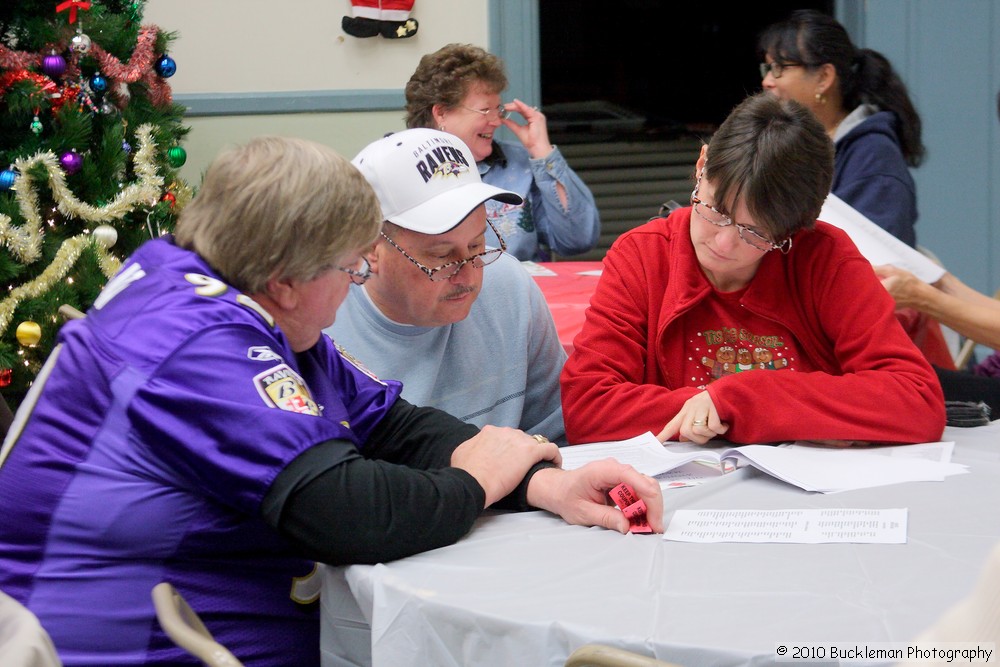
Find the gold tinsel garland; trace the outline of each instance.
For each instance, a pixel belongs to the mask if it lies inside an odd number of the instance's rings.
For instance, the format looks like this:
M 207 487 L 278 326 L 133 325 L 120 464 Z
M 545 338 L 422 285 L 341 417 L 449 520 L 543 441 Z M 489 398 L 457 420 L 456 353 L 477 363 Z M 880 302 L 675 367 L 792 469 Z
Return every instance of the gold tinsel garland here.
M 163 178 L 157 174 L 153 158 L 157 147 L 152 139 L 152 125 L 144 124 L 138 128 L 136 134 L 139 144 L 134 161 L 138 181 L 121 190 L 110 203 L 102 207 L 96 207 L 79 201 L 66 185 L 64 173 L 55 155 L 50 151 L 42 152 L 30 158 L 19 158 L 14 165 L 20 173 L 14 187 L 19 208 L 26 223 L 20 227 L 14 226 L 9 216 L 0 214 L 0 239 L 20 261 L 26 264 L 36 261 L 40 257 L 43 232 L 43 221 L 39 209 L 37 197 L 28 170 L 38 164 L 44 165 L 48 173 L 48 182 L 59 211 L 64 215 L 95 223 L 119 220 L 140 205 L 154 206 L 158 200 L 163 184 Z
M 97 207 L 79 201 L 67 187 L 64 174 L 55 155 L 49 151 L 40 153 L 29 159 L 18 159 L 15 164 L 21 174 L 15 186 L 17 201 L 27 224 L 15 228 L 9 216 L 0 215 L 0 238 L 22 262 L 27 263 L 37 260 L 41 253 L 43 219 L 39 211 L 38 200 L 27 171 L 38 163 L 47 166 L 49 185 L 59 210 L 65 216 L 78 218 L 94 223 L 119 220 L 140 205 L 153 206 L 158 202 L 164 179 L 157 174 L 153 157 L 157 148 L 152 139 L 152 125 L 144 124 L 137 129 L 139 148 L 136 152 L 134 162 L 138 181 L 126 187 L 107 206 Z M 26 298 L 36 298 L 50 289 L 55 282 L 64 278 L 87 246 L 93 243 L 102 273 L 109 278 L 117 271 L 121 262 L 89 234 L 68 238 L 61 246 L 51 264 L 36 278 L 11 290 L 8 295 L 0 304 L 0 336 L 6 332 L 17 306 Z
M 26 298 L 35 298 L 47 292 L 54 283 L 64 278 L 87 246 L 93 242 L 90 234 L 70 238 L 63 242 L 52 262 L 36 279 L 12 289 L 7 298 L 0 302 L 0 335 L 3 335 L 10 324 L 15 310 L 19 303 Z M 120 263 L 116 258 L 103 256 L 110 254 L 95 242 L 95 247 L 101 259 L 101 270 L 110 278 L 114 271 L 108 272 L 113 266 L 115 271 Z

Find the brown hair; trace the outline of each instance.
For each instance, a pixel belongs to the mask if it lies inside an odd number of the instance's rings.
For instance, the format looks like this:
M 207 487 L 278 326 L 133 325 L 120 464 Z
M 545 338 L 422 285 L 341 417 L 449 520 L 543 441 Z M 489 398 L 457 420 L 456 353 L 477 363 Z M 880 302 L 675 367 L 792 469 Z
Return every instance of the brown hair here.
M 488 92 L 500 94 L 507 88 L 508 82 L 503 63 L 500 58 L 475 45 L 453 43 L 422 57 L 416 69 L 405 86 L 406 110 L 406 128 L 435 128 L 432 108 L 435 104 L 441 104 L 448 108 L 458 107 L 474 85 L 482 85 Z
M 713 183 L 715 200 L 731 212 L 736 201 L 743 199 L 751 216 L 768 231 L 777 242 L 789 237 L 799 230 L 812 227 L 830 190 L 833 175 L 834 151 L 831 140 L 811 111 L 793 100 L 780 100 L 769 93 L 763 92 L 747 98 L 732 111 L 713 136 L 707 150 L 704 177 Z

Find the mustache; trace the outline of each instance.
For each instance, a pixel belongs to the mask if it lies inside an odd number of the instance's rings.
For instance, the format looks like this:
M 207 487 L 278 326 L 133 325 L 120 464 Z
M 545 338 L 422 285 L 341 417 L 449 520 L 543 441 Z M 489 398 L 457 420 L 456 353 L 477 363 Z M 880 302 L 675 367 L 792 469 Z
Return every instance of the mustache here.
M 476 292 L 477 288 L 473 286 L 460 286 L 451 290 L 441 298 L 445 299 L 449 299 L 462 296 Z

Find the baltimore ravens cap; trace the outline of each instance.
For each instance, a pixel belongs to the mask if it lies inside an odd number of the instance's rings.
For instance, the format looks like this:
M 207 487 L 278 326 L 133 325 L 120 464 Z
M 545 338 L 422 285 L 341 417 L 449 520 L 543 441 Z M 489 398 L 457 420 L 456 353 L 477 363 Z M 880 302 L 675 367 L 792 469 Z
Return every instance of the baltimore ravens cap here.
M 460 223 L 478 206 L 490 198 L 517 205 L 524 201 L 518 194 L 482 182 L 470 149 L 456 136 L 433 129 L 413 128 L 388 135 L 368 145 L 352 161 L 374 189 L 380 203 L 384 219 L 409 230 L 431 235 L 445 233 Z

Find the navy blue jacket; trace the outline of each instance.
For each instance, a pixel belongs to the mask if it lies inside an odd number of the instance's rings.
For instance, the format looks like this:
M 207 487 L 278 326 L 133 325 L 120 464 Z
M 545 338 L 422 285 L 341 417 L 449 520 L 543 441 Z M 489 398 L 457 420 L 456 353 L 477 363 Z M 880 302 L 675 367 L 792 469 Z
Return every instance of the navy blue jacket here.
M 881 111 L 867 118 L 836 143 L 835 164 L 832 192 L 884 229 L 912 247 L 916 245 L 915 224 L 918 216 L 915 184 L 903 155 L 895 129 L 898 121 L 894 113 Z

